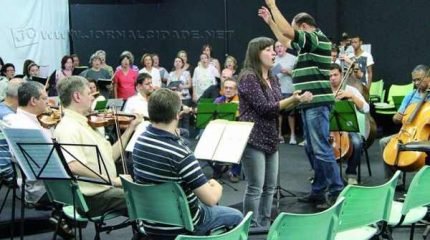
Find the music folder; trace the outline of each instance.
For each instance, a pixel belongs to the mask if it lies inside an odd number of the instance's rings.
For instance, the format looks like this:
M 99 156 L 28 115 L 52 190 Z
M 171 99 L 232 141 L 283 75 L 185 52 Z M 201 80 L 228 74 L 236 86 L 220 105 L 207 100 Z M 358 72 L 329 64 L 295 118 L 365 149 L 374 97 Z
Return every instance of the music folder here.
M 79 75 L 84 71 L 88 69 L 88 67 L 86 66 L 77 66 L 79 67 L 75 67 L 73 70 L 72 75 Z
M 241 159 L 244 150 L 246 146 L 251 132 L 254 125 L 254 123 L 250 122 L 230 121 L 226 120 L 218 119 L 210 122 L 206 127 L 197 145 L 194 153 L 196 158 L 202 160 L 208 160 L 217 161 L 225 163 L 239 163 Z
M 37 77 L 33 76 L 32 79 L 34 81 L 41 83 L 42 85 L 46 85 L 47 78 L 45 78 Z

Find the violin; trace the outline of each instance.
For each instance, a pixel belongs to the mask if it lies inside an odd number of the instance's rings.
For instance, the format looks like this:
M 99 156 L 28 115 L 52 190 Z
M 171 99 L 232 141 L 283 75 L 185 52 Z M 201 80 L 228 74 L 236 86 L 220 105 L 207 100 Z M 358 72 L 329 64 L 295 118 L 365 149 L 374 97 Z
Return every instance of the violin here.
M 53 107 L 48 107 L 46 112 L 43 113 L 37 116 L 37 118 L 42 127 L 48 129 L 54 127 L 60 122 L 62 115 L 62 113 L 60 109 L 52 108 Z
M 404 171 L 416 171 L 425 165 L 426 153 L 417 151 L 399 151 L 399 145 L 413 142 L 428 141 L 430 136 L 430 102 L 425 102 L 430 93 L 428 89 L 423 99 L 421 102 L 412 104 L 405 110 L 402 120 L 402 127 L 397 135 L 391 138 L 384 150 L 383 154 L 383 158 L 386 164 L 388 165 Z
M 113 125 L 118 124 L 121 126 L 125 126 L 130 124 L 136 117 L 135 115 L 125 114 L 107 112 L 105 113 L 94 113 L 87 116 L 88 122 L 89 125 L 94 128 L 109 126 Z

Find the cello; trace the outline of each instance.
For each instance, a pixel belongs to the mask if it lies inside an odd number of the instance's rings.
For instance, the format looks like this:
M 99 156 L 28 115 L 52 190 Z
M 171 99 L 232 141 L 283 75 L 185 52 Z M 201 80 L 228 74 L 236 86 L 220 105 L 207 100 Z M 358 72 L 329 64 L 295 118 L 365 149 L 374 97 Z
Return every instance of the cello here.
M 402 127 L 397 135 L 391 138 L 384 150 L 383 155 L 384 162 L 388 165 L 404 171 L 416 171 L 425 165 L 426 153 L 417 151 L 399 151 L 399 145 L 414 142 L 425 141 L 429 140 L 430 134 L 430 102 L 425 102 L 430 93 L 430 89 L 427 89 L 422 100 L 420 102 L 412 104 L 406 108 L 402 121 Z M 429 72 L 427 72 L 425 78 L 429 78 Z
M 340 131 L 330 131 L 330 134 L 329 141 L 332 146 L 333 152 L 337 161 L 339 161 L 342 159 L 349 159 L 353 153 L 353 149 L 350 143 L 349 135 L 348 132 Z M 339 93 L 340 90 L 345 89 L 347 80 L 352 73 L 352 69 L 353 64 L 352 63 L 345 73 L 337 90 L 335 91 L 334 96 L 336 97 Z

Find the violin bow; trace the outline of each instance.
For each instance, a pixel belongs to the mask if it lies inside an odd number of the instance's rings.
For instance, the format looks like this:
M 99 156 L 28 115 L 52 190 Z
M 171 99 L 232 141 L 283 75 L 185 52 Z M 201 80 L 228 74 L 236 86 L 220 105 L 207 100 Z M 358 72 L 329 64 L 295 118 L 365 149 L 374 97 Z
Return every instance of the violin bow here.
M 346 81 L 352 73 L 353 67 L 356 62 L 356 60 L 354 60 L 350 65 L 347 70 L 343 76 L 343 77 L 340 84 L 339 85 L 338 89 L 336 91 L 334 96 L 336 97 L 338 94 L 340 90 L 344 89 L 346 85 Z
M 114 119 L 116 131 L 117 136 L 119 141 L 120 147 L 120 155 L 123 167 L 124 173 L 124 174 L 128 174 L 129 173 L 128 170 L 125 160 L 124 155 L 124 148 L 121 135 L 119 122 L 117 118 L 118 116 L 118 111 L 116 107 L 113 108 L 114 112 Z

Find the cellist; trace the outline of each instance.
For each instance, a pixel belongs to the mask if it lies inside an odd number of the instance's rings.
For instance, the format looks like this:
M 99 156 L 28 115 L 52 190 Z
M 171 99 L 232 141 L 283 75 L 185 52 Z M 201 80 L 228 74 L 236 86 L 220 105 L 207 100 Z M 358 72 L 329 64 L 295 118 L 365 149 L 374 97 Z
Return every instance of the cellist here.
M 369 113 L 369 106 L 362 95 L 357 88 L 347 85 L 343 89 L 341 85 L 342 79 L 342 70 L 339 64 L 332 64 L 330 70 L 330 82 L 333 93 L 336 94 L 336 100 L 349 100 L 353 102 L 357 110 L 364 114 Z M 357 172 L 356 170 L 360 160 L 363 144 L 362 138 L 361 138 L 359 133 L 355 132 L 349 132 L 350 145 L 353 149 L 352 150 L 352 154 L 347 160 L 347 164 L 346 175 L 348 184 L 357 184 Z M 355 69 L 352 70 L 355 71 Z
M 422 101 L 426 91 L 429 88 L 430 78 L 426 73 L 429 71 L 429 66 L 420 64 L 416 66 L 413 70 L 411 74 L 412 80 L 416 89 L 406 95 L 403 100 L 399 108 L 395 114 L 392 119 L 395 124 L 400 124 L 402 123 L 405 110 L 407 109 L 409 105 Z M 382 138 L 379 140 L 381 150 L 381 154 L 383 153 L 386 146 L 392 137 L 398 135 L 396 134 Z M 389 180 L 394 173 L 396 169 L 393 169 L 384 162 L 385 179 Z M 428 96 L 426 102 L 430 99 Z

